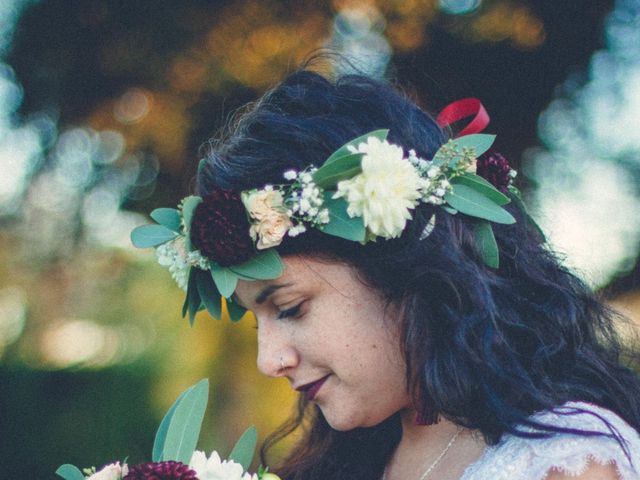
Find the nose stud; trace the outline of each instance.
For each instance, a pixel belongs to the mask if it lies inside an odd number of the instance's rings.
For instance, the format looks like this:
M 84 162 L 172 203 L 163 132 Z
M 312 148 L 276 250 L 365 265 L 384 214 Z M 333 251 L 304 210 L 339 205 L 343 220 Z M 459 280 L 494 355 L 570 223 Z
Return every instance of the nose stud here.
M 279 373 L 283 373 L 286 369 L 285 364 L 284 366 L 284 361 L 282 356 L 281 355 L 279 359 L 280 361 L 280 369 Z

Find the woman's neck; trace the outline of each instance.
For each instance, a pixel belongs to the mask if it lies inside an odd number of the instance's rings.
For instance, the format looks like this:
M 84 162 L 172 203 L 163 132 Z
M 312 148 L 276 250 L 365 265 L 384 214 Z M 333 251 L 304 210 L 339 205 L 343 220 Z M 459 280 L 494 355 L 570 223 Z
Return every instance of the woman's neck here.
M 484 450 L 485 444 L 478 435 L 451 422 L 442 418 L 437 423 L 430 425 L 420 425 L 416 423 L 416 412 L 407 410 L 402 416 L 402 425 L 403 431 L 401 440 L 392 457 L 385 474 L 385 480 L 392 480 L 400 479 L 409 480 L 418 480 L 432 466 L 431 474 L 424 480 L 439 479 L 458 479 L 467 467 L 478 459 Z

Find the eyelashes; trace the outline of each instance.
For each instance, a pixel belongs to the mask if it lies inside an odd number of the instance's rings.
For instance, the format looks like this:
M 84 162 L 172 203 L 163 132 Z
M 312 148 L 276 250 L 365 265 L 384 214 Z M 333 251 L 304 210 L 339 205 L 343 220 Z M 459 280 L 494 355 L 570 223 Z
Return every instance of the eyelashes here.
M 297 318 L 301 316 L 301 312 L 304 301 L 290 308 L 285 310 L 279 311 L 276 317 L 277 320 L 282 320 L 290 318 Z M 257 320 L 254 327 L 257 331 L 258 325 Z
M 293 318 L 299 316 L 303 302 L 302 302 L 297 305 L 288 309 L 279 312 L 276 318 L 280 320 L 287 318 Z

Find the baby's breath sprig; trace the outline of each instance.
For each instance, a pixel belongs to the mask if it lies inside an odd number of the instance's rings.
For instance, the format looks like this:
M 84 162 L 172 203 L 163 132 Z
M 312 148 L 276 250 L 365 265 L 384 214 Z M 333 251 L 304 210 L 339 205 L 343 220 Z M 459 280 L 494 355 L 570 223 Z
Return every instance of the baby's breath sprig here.
M 300 172 L 293 170 L 289 170 L 284 173 L 284 178 L 292 182 L 290 185 L 282 187 L 285 192 L 285 197 L 284 204 L 287 209 L 287 215 L 293 220 L 298 222 L 293 227 L 289 229 L 288 235 L 293 237 L 305 232 L 306 230 L 305 222 L 315 227 L 328 223 L 330 219 L 328 209 L 324 207 L 323 189 L 316 184 L 313 179 L 313 174 L 317 171 L 317 167 L 311 167 Z

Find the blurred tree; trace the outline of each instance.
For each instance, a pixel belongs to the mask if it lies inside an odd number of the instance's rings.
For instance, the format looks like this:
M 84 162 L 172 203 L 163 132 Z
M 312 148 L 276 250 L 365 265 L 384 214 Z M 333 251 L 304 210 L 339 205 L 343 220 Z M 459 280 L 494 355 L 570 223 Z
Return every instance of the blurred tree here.
M 0 117 L 0 143 L 14 146 L 0 160 L 11 158 L 14 172 L 18 152 L 31 163 L 21 193 L 0 218 L 0 348 L 2 396 L 0 430 L 7 433 L 0 442 L 0 457 L 13 478 L 44 478 L 60 463 L 68 461 L 101 463 L 128 452 L 135 461 L 147 454 L 158 418 L 182 389 L 204 376 L 212 378 L 213 392 L 202 444 L 226 449 L 246 425 L 256 423 L 263 436 L 289 412 L 281 407 L 294 399 L 286 383 L 268 383 L 255 370 L 251 317 L 235 327 L 200 314 L 193 330 L 178 320 L 182 292 L 170 283 L 167 273 L 154 264 L 152 253 L 131 253 L 126 233 L 143 218 L 133 214 L 172 204 L 191 191 L 201 146 L 219 130 L 236 110 L 259 95 L 318 48 L 328 46 L 348 55 L 376 51 L 378 66 L 433 112 L 460 96 L 480 96 L 492 115 L 491 131 L 499 131 L 498 146 L 517 166 L 524 150 L 537 143 L 536 122 L 559 85 L 573 73 L 584 71 L 594 51 L 603 47 L 604 20 L 614 0 L 553 1 L 549 0 L 194 0 L 185 1 L 43 0 L 29 3 L 18 20 L 6 63 L 0 70 L 0 104 L 10 113 Z M 638 274 L 618 283 L 620 292 L 638 288 Z M 5 125 L 22 124 L 32 130 L 16 132 Z M 30 138 L 39 150 L 36 154 L 24 146 Z M 4 94 L 11 90 L 15 94 L 5 106 Z M 573 74 L 576 85 L 586 80 Z

